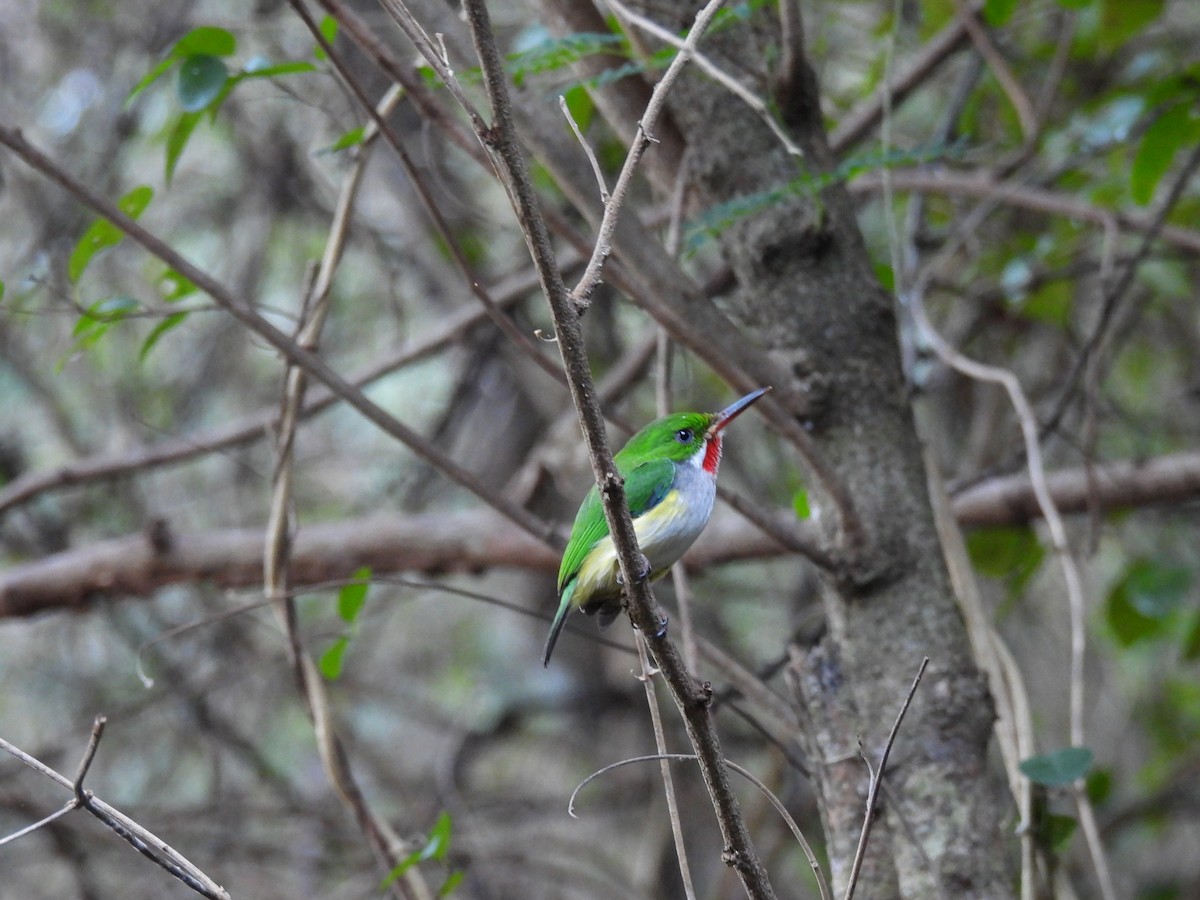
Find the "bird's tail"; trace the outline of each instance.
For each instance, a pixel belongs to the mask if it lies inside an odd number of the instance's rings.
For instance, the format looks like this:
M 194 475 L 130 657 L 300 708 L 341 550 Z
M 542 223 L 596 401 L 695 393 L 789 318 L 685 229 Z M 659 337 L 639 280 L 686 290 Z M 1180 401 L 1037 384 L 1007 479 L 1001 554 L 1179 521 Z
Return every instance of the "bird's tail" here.
M 567 584 L 562 593 L 559 608 L 554 618 L 544 647 L 543 662 L 544 667 L 548 667 L 548 663 L 560 634 L 565 624 L 566 619 L 572 607 L 571 602 L 577 581 L 573 579 Z

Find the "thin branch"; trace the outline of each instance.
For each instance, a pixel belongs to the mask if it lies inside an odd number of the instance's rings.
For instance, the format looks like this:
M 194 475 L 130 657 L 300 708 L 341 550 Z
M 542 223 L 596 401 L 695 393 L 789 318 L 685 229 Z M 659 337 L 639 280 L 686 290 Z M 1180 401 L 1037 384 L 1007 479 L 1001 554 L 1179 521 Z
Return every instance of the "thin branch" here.
M 592 255 L 579 282 L 571 292 L 571 298 L 579 312 L 586 309 L 603 267 L 612 251 L 611 243 L 620 212 L 641 156 L 650 143 L 654 141 L 653 130 L 660 114 L 664 111 L 667 94 L 689 59 L 695 57 L 694 49 L 724 0 L 710 0 L 697 14 L 687 37 L 661 79 L 654 87 L 609 200 L 605 205 L 604 213 L 598 230 Z M 624 14 L 629 12 L 615 3 L 609 3 Z
M 843 900 L 852 900 L 865 854 L 868 839 L 875 817 L 875 807 L 883 780 L 889 756 L 900 726 L 922 677 L 929 662 L 929 657 L 924 657 L 922 662 L 894 722 L 881 754 L 877 767 L 872 768 L 869 760 L 863 755 L 871 775 L 864 819 Z
M 447 249 L 466 286 L 484 307 L 488 316 L 520 351 L 556 382 L 565 384 L 563 373 L 517 325 L 499 308 L 473 270 L 459 239 L 447 221 L 427 184 L 395 131 L 386 120 L 386 114 L 371 103 L 363 84 L 322 33 L 317 22 L 310 16 L 300 0 L 288 0 L 334 66 L 374 126 L 373 133 L 382 134 L 405 173 L 409 184 L 416 193 L 435 232 Z M 453 75 L 445 56 L 444 46 L 439 43 L 438 58 L 442 60 L 452 80 Z
M 1155 217 L 1133 212 L 1108 210 L 1059 191 L 998 180 L 988 171 L 961 172 L 944 169 L 935 170 L 900 170 L 889 172 L 892 189 L 899 192 L 909 191 L 971 197 L 992 200 L 997 203 L 1087 222 L 1107 228 L 1113 222 L 1122 229 L 1145 233 L 1156 228 Z M 1157 237 L 1165 243 L 1192 252 L 1200 252 L 1200 231 L 1162 224 L 1157 230 Z M 852 194 L 875 193 L 883 189 L 883 175 L 876 172 L 859 175 L 846 185 Z
M 804 853 L 813 871 L 822 900 L 829 900 L 831 894 L 828 885 L 816 856 L 794 819 L 780 800 L 759 778 L 739 764 L 726 760 L 727 766 L 750 781 L 767 799 L 784 820 Z M 575 800 L 584 787 L 594 780 L 609 772 L 627 765 L 658 760 L 679 761 L 699 761 L 695 754 L 664 754 L 660 753 L 627 758 L 608 765 L 589 775 L 573 789 L 568 802 L 568 814 L 577 819 L 574 809 Z
M 604 0 L 608 5 L 621 17 L 662 41 L 677 48 L 682 56 L 690 58 L 703 72 L 746 104 L 767 126 L 783 146 L 788 154 L 797 157 L 804 157 L 803 151 L 787 134 L 783 127 L 772 114 L 766 103 L 696 49 L 693 37 L 696 32 L 696 25 L 690 31 L 687 39 L 681 39 L 652 20 L 631 10 L 618 0 Z
M 983 364 L 967 357 L 949 345 L 930 323 L 924 307 L 921 287 L 909 292 L 909 305 L 917 325 L 933 350 L 944 363 L 970 378 L 999 385 L 1007 392 L 1021 429 L 1031 485 L 1050 534 L 1051 544 L 1059 560 L 1064 576 L 1070 618 L 1069 719 L 1071 743 L 1075 746 L 1085 746 L 1084 708 L 1085 700 L 1084 660 L 1086 644 L 1085 604 L 1082 576 L 1072 551 L 1061 515 L 1047 486 L 1037 421 L 1033 410 L 1016 375 L 1008 369 Z M 1088 840 L 1088 846 L 1105 900 L 1116 900 L 1102 844 Z M 1075 790 L 1076 803 L 1082 818 L 1090 814 L 1090 801 L 1082 787 Z
M 455 463 L 420 435 L 388 413 L 335 371 L 319 356 L 299 346 L 254 309 L 235 298 L 233 294 L 205 271 L 196 266 L 105 198 L 101 197 L 30 144 L 18 130 L 0 126 L 0 141 L 28 165 L 56 183 L 93 212 L 106 219 L 132 240 L 195 284 L 236 320 L 280 352 L 291 363 L 300 367 L 383 431 L 409 447 L 415 454 L 528 532 L 549 539 L 553 531 L 549 525 L 494 491 L 465 469 Z
M 635 637 L 641 671 L 637 677 L 644 687 L 657 751 L 661 758 L 660 769 L 667 804 L 671 830 L 676 850 L 680 873 L 687 900 L 695 900 L 696 896 L 688 860 L 676 794 L 667 757 L 666 739 L 652 676 L 659 673 L 651 664 L 646 644 L 639 637 Z
M 387 821 L 376 815 L 363 795 L 329 716 L 325 685 L 308 656 L 299 631 L 294 600 L 288 590 L 292 541 L 291 518 L 294 450 L 300 410 L 307 385 L 306 372 L 290 362 L 286 367 L 276 446 L 277 458 L 263 552 L 263 591 L 278 617 L 288 643 L 290 662 L 313 724 L 318 751 L 330 783 L 354 817 L 385 873 L 396 868 L 406 855 L 401 842 Z M 350 218 L 375 139 L 386 126 L 385 119 L 399 100 L 402 93 L 393 86 L 373 110 L 355 163 L 344 179 L 315 281 L 303 306 L 307 313 L 298 330 L 297 345 L 315 353 L 331 304 L 329 288 L 348 237 Z M 411 867 L 389 885 L 388 893 L 399 899 L 431 900 L 432 895 L 418 867 Z M 332 60 L 332 49 L 298 1 L 292 5 L 311 27 Z
M 156 835 L 107 803 L 82 790 L 82 777 L 86 775 L 104 727 L 104 716 L 97 716 L 75 782 L 0 737 L 0 748 L 25 764 L 75 794 L 67 807 L 5 839 L 0 844 L 8 842 L 50 822 L 75 809 L 84 808 L 127 842 L 137 851 L 196 892 L 212 900 L 231 900 L 230 895 L 198 867 Z
M 559 106 L 570 126 L 578 142 L 585 153 L 597 182 L 602 203 L 607 206 L 611 197 L 606 185 L 602 168 L 592 148 L 585 138 L 568 105 L 564 96 L 559 94 L 558 100 Z
M 1037 131 L 1037 119 L 1031 102 L 1004 58 L 996 47 L 979 19 L 976 11 L 968 7 L 966 0 L 953 0 L 957 14 L 976 49 L 986 62 L 997 82 L 1013 107 L 1021 127 L 1023 139 L 1027 142 L 1033 141 Z
M 709 690 L 694 682 L 662 626 L 662 620 L 648 582 L 620 478 L 613 462 L 582 339 L 578 310 L 566 290 L 550 249 L 549 238 L 517 138 L 502 60 L 494 39 L 484 0 L 469 0 L 464 4 L 472 38 L 483 69 L 485 86 L 495 121 L 479 135 L 495 155 L 544 287 L 554 320 L 555 331 L 583 431 L 626 590 L 631 620 L 642 631 L 683 715 L 688 734 L 701 760 L 701 767 L 726 846 L 726 862 L 735 867 L 747 893 L 754 898 L 775 897 L 764 868 L 754 849 L 729 779 L 708 708 Z

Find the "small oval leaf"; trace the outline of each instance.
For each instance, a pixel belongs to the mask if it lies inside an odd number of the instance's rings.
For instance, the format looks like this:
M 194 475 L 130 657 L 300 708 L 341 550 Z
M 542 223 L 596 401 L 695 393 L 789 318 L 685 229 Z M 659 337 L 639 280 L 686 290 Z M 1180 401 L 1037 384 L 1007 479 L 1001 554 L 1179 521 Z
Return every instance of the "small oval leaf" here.
M 236 50 L 236 37 L 226 29 L 210 26 L 202 26 L 194 29 L 177 41 L 172 51 L 173 56 L 186 57 L 199 55 L 222 56 L 232 55 Z
M 1091 767 L 1094 759 L 1094 753 L 1087 747 L 1068 747 L 1051 753 L 1032 757 L 1022 761 L 1019 766 L 1022 773 L 1033 782 L 1051 787 L 1069 784 L 1084 776 Z
M 183 109 L 188 112 L 197 112 L 204 109 L 220 95 L 228 79 L 228 71 L 224 62 L 215 56 L 204 54 L 187 57 L 181 64 L 177 84 L 178 93 Z

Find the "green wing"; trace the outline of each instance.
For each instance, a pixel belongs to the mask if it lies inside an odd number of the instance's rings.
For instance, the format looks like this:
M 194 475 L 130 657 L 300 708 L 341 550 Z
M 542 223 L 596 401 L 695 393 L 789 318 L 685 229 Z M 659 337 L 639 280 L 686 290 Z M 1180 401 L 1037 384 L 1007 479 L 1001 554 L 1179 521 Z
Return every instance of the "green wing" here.
M 577 573 L 587 555 L 597 543 L 609 533 L 598 490 L 594 484 L 587 494 L 577 514 L 569 542 L 564 552 L 558 578 L 558 591 L 562 591 L 567 582 Z M 656 506 L 666 496 L 674 482 L 675 465 L 670 459 L 660 459 L 639 464 L 625 474 L 625 492 L 631 515 L 635 519 Z

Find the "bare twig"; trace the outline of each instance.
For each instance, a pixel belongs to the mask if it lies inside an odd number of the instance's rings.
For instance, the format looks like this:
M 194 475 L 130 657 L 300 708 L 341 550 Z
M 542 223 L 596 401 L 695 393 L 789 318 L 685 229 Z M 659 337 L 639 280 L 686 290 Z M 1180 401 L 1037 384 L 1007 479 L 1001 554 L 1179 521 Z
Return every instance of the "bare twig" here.
M 1065 193 L 1040 187 L 999 180 L 989 171 L 960 172 L 944 169 L 934 171 L 901 169 L 888 172 L 892 189 L 899 192 L 908 191 L 972 197 L 991 200 L 996 203 L 1087 222 L 1107 228 L 1113 220 L 1122 229 L 1145 233 L 1155 230 L 1157 238 L 1170 245 L 1193 252 L 1200 252 L 1200 231 L 1169 225 L 1156 225 L 1156 216 L 1126 211 L 1108 210 Z M 882 190 L 884 178 L 880 172 L 861 174 L 846 185 L 852 194 L 872 193 Z
M 287 365 L 276 446 L 277 458 L 263 554 L 263 591 L 278 617 L 288 642 L 290 661 L 313 723 L 318 750 L 330 783 L 354 817 L 385 872 L 395 869 L 405 857 L 404 846 L 387 821 L 375 814 L 358 785 L 329 713 L 324 683 L 308 656 L 298 626 L 294 600 L 289 590 L 292 538 L 290 524 L 295 438 L 307 383 L 305 370 L 291 362 Z M 297 345 L 315 352 L 331 305 L 329 289 L 348 236 L 350 218 L 374 140 L 386 126 L 385 119 L 400 98 L 401 92 L 393 87 L 379 103 L 365 132 L 358 158 L 343 183 L 317 276 L 304 307 L 308 312 L 299 329 Z M 413 865 L 389 885 L 388 892 L 399 900 L 431 900 L 432 895 L 419 868 Z M 332 49 L 298 2 L 292 4 L 306 20 L 332 60 Z
M 814 873 L 822 900 L 828 900 L 831 896 L 828 885 L 816 856 L 797 824 L 784 805 L 765 784 L 748 770 L 736 763 L 726 760 L 726 766 L 744 777 L 760 790 L 784 820 L 803 851 Z M 693 754 L 664 754 L 660 753 L 629 758 L 610 764 L 591 774 L 576 786 L 568 800 L 568 812 L 573 817 L 577 817 L 574 811 L 575 800 L 584 787 L 594 780 L 609 772 L 627 765 L 658 760 L 679 761 L 694 761 L 699 758 Z
M 231 900 L 230 895 L 199 868 L 153 833 L 118 810 L 82 788 L 82 780 L 90 767 L 106 721 L 104 716 L 97 716 L 75 780 L 73 781 L 0 737 L 0 748 L 24 763 L 72 792 L 74 796 L 66 807 L 3 840 L 0 844 L 6 843 L 35 830 L 75 809 L 84 808 L 127 842 L 137 851 L 196 892 L 212 900 Z
M 696 26 L 690 29 L 688 39 L 681 39 L 652 20 L 633 11 L 618 0 L 606 0 L 607 4 L 621 17 L 662 41 L 677 48 L 682 56 L 688 57 L 707 75 L 752 109 L 768 127 L 791 156 L 804 157 L 803 150 L 789 137 L 783 127 L 772 114 L 766 103 L 701 53 L 695 49 Z
M 844 900 L 852 900 L 865 854 L 868 839 L 875 817 L 875 807 L 883 780 L 889 755 L 900 727 L 929 661 L 928 657 L 924 657 L 922 662 L 894 722 L 881 754 L 878 765 L 872 769 L 870 761 L 864 753 L 863 757 L 870 772 L 870 782 L 863 825 L 848 879 Z
M 558 99 L 559 106 L 570 126 L 578 142 L 584 151 L 595 176 L 597 182 L 602 203 L 607 206 L 611 196 L 607 188 L 601 166 L 592 148 L 585 138 L 568 105 L 564 96 L 560 95 Z
M 687 900 L 695 900 L 696 896 L 688 860 L 676 794 L 667 757 L 666 739 L 653 680 L 658 671 L 652 666 L 645 643 L 638 637 L 636 641 L 641 672 L 638 676 L 644 687 L 657 751 L 661 758 L 660 771 L 663 782 L 672 834 L 674 840 L 682 883 Z
M 551 527 L 484 484 L 471 473 L 451 460 L 420 435 L 388 413 L 340 375 L 320 357 L 298 345 L 255 310 L 238 299 L 212 276 L 192 263 L 105 198 L 101 197 L 30 144 L 18 130 L 0 126 L 0 141 L 27 164 L 57 184 L 96 214 L 108 220 L 121 232 L 195 284 L 236 320 L 276 349 L 292 363 L 300 367 L 383 431 L 409 447 L 415 454 L 529 532 L 549 538 L 552 533 Z
M 1037 119 L 1031 102 L 1002 55 L 977 17 L 976 11 L 968 6 L 967 0 L 954 0 L 957 14 L 976 49 L 986 62 L 993 75 L 1012 105 L 1020 124 L 1024 141 L 1031 141 L 1037 133 Z
M 938 357 L 952 368 L 973 379 L 999 385 L 1004 388 L 1014 409 L 1022 432 L 1031 485 L 1050 534 L 1051 544 L 1059 560 L 1064 576 L 1070 618 L 1069 719 L 1071 742 L 1073 746 L 1085 746 L 1084 709 L 1084 659 L 1086 644 L 1084 589 L 1080 570 L 1071 549 L 1063 520 L 1047 486 L 1036 417 L 1017 377 L 1010 370 L 980 363 L 965 356 L 949 345 L 929 322 L 919 288 L 909 294 L 909 306 L 918 327 Z M 1116 900 L 1102 844 L 1089 841 L 1088 845 L 1105 900 Z M 1084 808 L 1091 805 L 1085 791 L 1080 787 L 1074 792 L 1081 818 L 1086 816 Z
M 582 277 L 571 293 L 572 301 L 581 312 L 586 309 L 605 262 L 611 253 L 611 242 L 619 214 L 641 156 L 650 143 L 654 141 L 653 131 L 659 115 L 664 111 L 666 95 L 689 59 L 694 57 L 694 49 L 724 0 L 710 0 L 697 14 L 687 39 L 680 46 L 680 51 L 674 58 L 661 79 L 655 86 L 641 119 L 609 201 L 605 202 L 605 209 L 598 231 L 592 255 Z M 620 4 L 612 4 L 616 9 Z
M 727 850 L 725 858 L 736 870 L 749 896 L 759 898 L 775 897 L 764 868 L 754 849 L 729 780 L 708 708 L 709 690 L 693 681 L 667 634 L 644 571 L 620 476 L 613 463 L 582 340 L 579 313 L 555 266 L 548 235 L 516 135 L 502 60 L 496 46 L 484 0 L 469 0 L 464 4 L 472 38 L 483 69 L 485 85 L 495 122 L 479 134 L 495 155 L 550 304 L 559 349 L 570 380 L 572 397 L 579 414 L 608 525 L 617 553 L 633 623 L 641 629 L 683 715 L 688 734 L 696 751 Z

